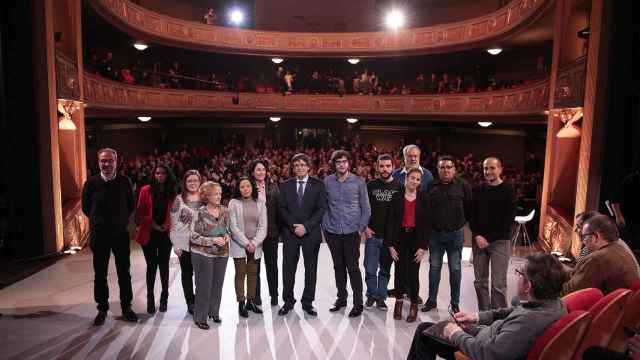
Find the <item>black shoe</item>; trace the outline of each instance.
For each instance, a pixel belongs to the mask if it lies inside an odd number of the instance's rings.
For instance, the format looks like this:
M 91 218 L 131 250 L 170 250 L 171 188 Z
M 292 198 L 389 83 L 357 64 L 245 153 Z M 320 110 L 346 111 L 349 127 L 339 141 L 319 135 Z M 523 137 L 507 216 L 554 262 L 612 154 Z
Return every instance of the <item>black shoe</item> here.
M 94 320 L 93 325 L 96 326 L 102 326 L 105 322 L 107 316 L 107 312 L 105 311 L 99 311 L 97 315 Z
M 156 308 L 154 303 L 148 303 L 147 306 L 147 313 L 150 314 L 154 314 L 156 312 Z
M 385 300 L 381 299 L 379 299 L 376 301 L 376 305 L 379 310 L 386 311 L 388 310 L 388 308 L 386 304 Z
M 136 313 L 132 311 L 130 307 L 127 307 L 122 309 L 122 316 L 124 319 L 125 320 L 131 322 L 136 322 L 138 321 L 138 317 Z
M 364 307 L 368 309 L 372 308 L 376 303 L 376 300 L 374 298 L 370 297 L 368 297 L 366 303 L 365 301 Z
M 209 330 L 210 327 L 209 326 L 206 322 L 202 323 L 198 322 L 195 322 L 195 325 L 199 328 L 203 330 Z
M 312 305 L 307 305 L 302 307 L 303 311 L 305 311 L 308 315 L 313 316 L 317 316 L 317 312 Z
M 342 308 L 347 306 L 346 301 L 339 301 L 339 300 L 335 302 L 332 308 L 329 309 L 330 312 L 336 312 L 340 310 Z
M 271 297 L 271 306 L 276 306 L 278 305 L 278 301 L 277 297 L 273 297 L 272 299 Z
M 286 304 L 282 306 L 278 312 L 278 315 L 282 316 L 286 315 L 292 310 L 292 306 Z
M 247 311 L 251 311 L 257 314 L 262 314 L 263 312 L 260 306 L 255 303 L 256 302 L 251 301 L 247 301 L 246 306 L 247 307 L 245 307 Z
M 434 302 L 427 301 L 423 307 L 422 307 L 421 311 L 423 312 L 427 312 L 432 310 L 433 309 L 437 308 L 437 303 L 432 303 Z
M 217 324 L 221 323 L 221 318 L 218 316 L 213 316 L 211 317 L 213 322 L 215 323 L 219 323 Z
M 362 305 L 358 305 L 360 306 L 354 306 L 350 312 L 349 312 L 348 316 L 351 318 L 357 317 L 361 315 L 364 309 Z
M 254 298 L 253 302 L 255 305 L 262 306 L 262 300 L 259 298 L 255 299 Z
M 245 302 L 243 301 L 239 301 L 238 304 L 238 311 L 240 316 L 246 318 L 250 317 L 249 316 L 249 314 L 245 305 Z
M 159 311 L 164 313 L 165 312 L 167 311 L 167 302 L 165 301 L 161 301 L 160 305 L 159 306 Z
M 451 304 L 451 311 L 455 314 L 460 312 L 459 305 L 455 304 L 457 305 Z
M 422 298 L 419 296 L 418 295 L 418 300 L 417 304 L 422 305 L 424 303 Z
M 189 304 L 187 305 L 188 309 L 189 310 L 187 310 L 189 314 L 193 315 L 194 313 L 194 304 Z

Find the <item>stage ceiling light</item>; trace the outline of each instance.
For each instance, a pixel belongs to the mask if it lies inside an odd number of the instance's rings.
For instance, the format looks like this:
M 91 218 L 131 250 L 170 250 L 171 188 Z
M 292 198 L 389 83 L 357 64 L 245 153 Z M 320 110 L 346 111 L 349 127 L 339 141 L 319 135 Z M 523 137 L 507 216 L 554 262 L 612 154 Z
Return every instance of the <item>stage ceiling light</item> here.
M 150 116 L 140 116 L 136 117 L 142 122 L 147 122 L 151 120 L 153 118 Z
M 147 49 L 148 47 L 148 45 L 142 42 L 137 42 L 133 44 L 134 48 L 138 50 L 139 51 L 143 51 Z
M 356 58 L 350 58 L 347 60 L 350 64 L 354 65 L 358 64 L 360 61 L 360 59 Z
M 503 50 L 502 48 L 497 47 L 493 47 L 488 49 L 487 48 L 487 52 L 492 55 L 496 55 L 500 54 Z
M 358 122 L 358 119 L 356 118 L 347 118 L 346 121 L 351 124 L 354 124 Z
M 489 127 L 494 123 L 490 122 L 478 122 L 478 125 L 485 128 L 488 127 Z
M 401 11 L 397 9 L 393 9 L 386 15 L 385 22 L 386 26 L 390 29 L 395 30 L 397 30 L 405 24 L 405 17 L 402 11 Z
M 235 25 L 241 25 L 244 19 L 244 15 L 241 10 L 235 9 L 231 11 L 229 16 L 231 23 L 233 23 Z
M 279 122 L 281 119 L 281 117 L 276 116 L 273 116 L 269 117 L 270 121 L 275 122 Z
M 275 57 L 270 59 L 272 60 L 271 61 L 276 64 L 279 64 L 283 62 L 284 60 L 283 58 Z

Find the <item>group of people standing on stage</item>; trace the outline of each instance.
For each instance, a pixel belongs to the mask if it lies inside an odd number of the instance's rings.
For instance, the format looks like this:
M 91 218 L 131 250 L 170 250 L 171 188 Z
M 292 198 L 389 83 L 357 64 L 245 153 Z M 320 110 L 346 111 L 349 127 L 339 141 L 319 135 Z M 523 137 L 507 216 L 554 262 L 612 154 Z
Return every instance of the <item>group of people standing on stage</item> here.
M 109 147 L 98 151 L 100 173 L 86 181 L 82 196 L 83 211 L 90 219 L 90 239 L 95 275 L 94 296 L 99 308 L 94 325 L 103 325 L 108 309 L 107 265 L 112 251 L 116 261 L 123 319 L 137 322 L 137 316 L 131 309 L 132 297 L 129 256 L 128 220 L 133 211 L 138 227 L 136 240 L 142 247 L 146 261 L 147 313 L 156 313 L 154 289 L 156 274 L 159 268 L 161 284 L 159 312 L 167 311 L 170 252 L 173 248 L 180 261 L 183 291 L 188 310 L 199 329 L 209 329 L 208 319 L 221 322 L 219 311 L 228 258 L 232 256 L 235 270 L 235 287 L 239 316 L 248 317 L 250 312 L 261 314 L 260 267 L 264 257 L 271 306 L 278 306 L 278 241 L 282 240 L 282 305 L 278 315 L 287 315 L 295 305 L 294 287 L 297 265 L 302 251 L 305 272 L 304 290 L 300 299 L 303 311 L 311 316 L 318 316 L 314 305 L 319 247 L 324 236 L 333 260 L 337 297 L 329 311 L 336 312 L 347 306 L 347 278 L 353 294 L 353 304 L 348 317 L 360 317 L 365 307 L 385 310 L 391 266 L 395 264 L 394 319 L 403 319 L 403 301 L 406 295 L 410 302 L 408 322 L 416 322 L 419 302 L 419 266 L 424 257 L 429 256 L 429 296 L 421 311 L 436 309 L 443 257 L 447 253 L 451 291 L 450 308 L 456 314 L 459 310 L 461 263 L 465 223 L 471 226 L 476 291 L 480 310 L 506 306 L 506 276 L 510 253 L 510 230 L 515 214 L 515 194 L 512 186 L 501 179 L 502 163 L 492 156 L 482 163 L 486 182 L 473 190 L 465 180 L 456 176 L 454 159 L 445 155 L 437 160 L 438 179 L 434 180 L 430 171 L 420 166 L 420 148 L 414 144 L 403 148 L 404 168 L 394 169 L 392 155 L 380 154 L 375 165 L 380 177 L 368 183 L 351 172 L 351 155 L 345 150 L 334 151 L 330 161 L 334 173 L 321 180 L 310 175 L 311 159 L 304 153 L 295 154 L 290 161 L 292 178 L 278 186 L 269 180 L 267 160 L 257 159 L 250 164 L 247 176 L 239 179 L 228 207 L 222 204 L 222 188 L 219 183 L 203 180 L 197 170 L 186 171 L 177 194 L 177 182 L 170 169 L 163 165 L 155 166 L 152 183 L 141 188 L 136 207 L 129 178 L 116 174 L 117 152 Z M 361 241 L 365 241 L 364 261 L 366 293 L 359 264 Z M 491 287 L 489 291 L 489 265 L 491 269 Z

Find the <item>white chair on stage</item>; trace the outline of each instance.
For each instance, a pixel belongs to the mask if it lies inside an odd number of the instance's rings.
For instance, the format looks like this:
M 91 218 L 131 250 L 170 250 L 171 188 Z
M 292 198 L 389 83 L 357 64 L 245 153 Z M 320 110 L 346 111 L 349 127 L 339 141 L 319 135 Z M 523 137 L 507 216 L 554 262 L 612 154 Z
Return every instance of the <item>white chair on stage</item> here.
M 517 224 L 512 239 L 512 254 L 515 254 L 516 247 L 518 243 L 518 239 L 522 233 L 522 244 L 527 252 L 524 254 L 528 254 L 534 251 L 533 245 L 529 236 L 526 225 L 528 222 L 532 220 L 535 214 L 535 209 L 525 216 L 516 216 L 514 220 Z

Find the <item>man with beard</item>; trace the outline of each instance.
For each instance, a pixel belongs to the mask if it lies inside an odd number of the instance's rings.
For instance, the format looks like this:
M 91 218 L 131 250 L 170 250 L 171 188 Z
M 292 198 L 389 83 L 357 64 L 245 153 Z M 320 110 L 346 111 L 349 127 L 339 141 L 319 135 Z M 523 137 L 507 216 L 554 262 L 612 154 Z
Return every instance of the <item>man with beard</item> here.
M 367 302 L 366 300 L 365 307 L 370 308 L 375 304 L 380 310 L 386 311 L 387 307 L 385 302 L 390 274 L 390 269 L 392 262 L 388 249 L 383 245 L 383 236 L 389 207 L 394 197 L 402 195 L 402 186 L 393 180 L 393 158 L 388 154 L 382 154 L 378 157 L 376 165 L 380 177 L 367 184 L 371 213 L 369 224 L 365 230 L 366 238 L 364 260 Z

